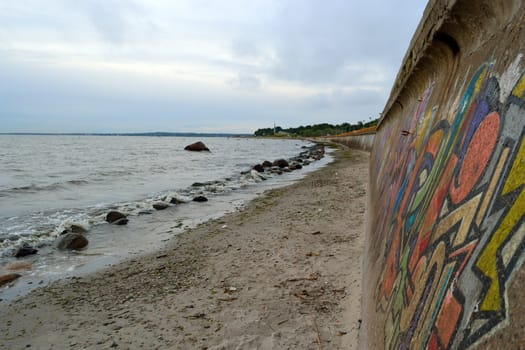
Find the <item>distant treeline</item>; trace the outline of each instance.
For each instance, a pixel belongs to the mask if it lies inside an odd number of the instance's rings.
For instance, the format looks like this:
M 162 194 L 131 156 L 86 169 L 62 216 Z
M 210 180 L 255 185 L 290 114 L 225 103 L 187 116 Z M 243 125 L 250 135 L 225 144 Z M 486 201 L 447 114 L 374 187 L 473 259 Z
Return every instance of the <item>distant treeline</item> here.
M 331 135 L 335 135 L 353 131 L 372 126 L 377 125 L 379 118 L 365 123 L 361 122 L 361 121 L 356 124 L 345 123 L 334 125 L 326 123 L 295 127 L 297 128 L 290 128 L 284 129 L 278 125 L 274 128 L 263 128 L 259 129 L 254 132 L 254 136 L 293 135 L 307 137 L 311 137 Z
M 206 133 L 184 132 L 154 132 L 132 133 L 42 133 L 20 132 L 14 132 L 10 133 L 0 133 L 0 135 L 32 135 L 36 136 L 40 135 L 45 136 L 136 136 L 159 137 L 250 137 L 250 134 L 217 133 Z

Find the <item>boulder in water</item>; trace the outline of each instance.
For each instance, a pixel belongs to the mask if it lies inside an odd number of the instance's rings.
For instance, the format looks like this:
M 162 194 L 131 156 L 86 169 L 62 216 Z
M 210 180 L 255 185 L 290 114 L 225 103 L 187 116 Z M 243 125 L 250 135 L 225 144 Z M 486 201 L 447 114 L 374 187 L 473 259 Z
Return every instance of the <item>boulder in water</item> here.
M 88 240 L 82 235 L 78 233 L 66 233 L 58 238 L 56 242 L 56 248 L 63 250 L 78 250 L 83 248 L 88 245 Z
M 292 163 L 289 167 L 290 170 L 297 170 L 302 169 L 302 165 L 298 163 Z
M 123 218 L 121 218 L 113 222 L 112 224 L 117 225 L 125 225 L 127 224 L 129 220 L 125 217 Z
M 110 223 L 113 223 L 120 219 L 125 218 L 126 218 L 126 215 L 120 212 L 116 211 L 111 211 L 106 215 L 106 219 L 105 220 Z
M 163 210 L 169 207 L 169 204 L 164 202 L 157 202 L 152 205 L 154 209 L 159 210 Z
M 204 151 L 210 151 L 209 149 L 203 142 L 199 141 L 198 142 L 188 145 L 184 148 L 185 150 L 192 151 L 199 151 L 197 152 Z
M 202 196 L 198 196 L 192 199 L 194 200 L 192 201 L 197 202 L 206 202 L 209 200 L 206 197 Z
M 263 171 L 264 173 L 264 167 L 260 164 L 258 164 L 254 166 L 253 167 L 252 169 L 257 171 L 258 172 L 262 173 Z
M 278 159 L 274 161 L 272 165 L 274 166 L 278 166 L 280 168 L 284 168 L 288 166 L 290 164 L 284 159 Z
M 18 258 L 24 257 L 29 255 L 33 255 L 37 253 L 38 251 L 38 249 L 28 245 L 24 245 L 20 247 L 19 247 L 14 254 L 15 257 Z
M 263 168 L 268 168 L 272 167 L 272 163 L 269 161 L 265 160 L 262 164 Z
M 0 275 L 0 287 L 13 281 L 21 277 L 21 275 L 16 273 L 8 273 L 10 274 Z

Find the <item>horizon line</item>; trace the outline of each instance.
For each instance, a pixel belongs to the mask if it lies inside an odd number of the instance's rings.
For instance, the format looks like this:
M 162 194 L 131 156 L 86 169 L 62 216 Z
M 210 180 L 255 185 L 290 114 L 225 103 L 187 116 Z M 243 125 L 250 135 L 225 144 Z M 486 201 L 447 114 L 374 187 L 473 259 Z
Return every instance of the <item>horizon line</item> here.
M 253 133 L 242 133 L 220 132 L 0 132 L 0 135 L 31 135 L 68 136 L 66 135 L 75 136 L 253 136 Z

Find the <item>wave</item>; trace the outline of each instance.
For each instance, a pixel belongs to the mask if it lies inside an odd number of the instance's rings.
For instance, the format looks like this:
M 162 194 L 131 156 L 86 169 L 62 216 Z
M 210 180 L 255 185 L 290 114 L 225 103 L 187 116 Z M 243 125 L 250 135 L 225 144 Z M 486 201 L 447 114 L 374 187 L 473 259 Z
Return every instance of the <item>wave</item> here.
M 28 193 L 35 193 L 47 191 L 53 191 L 57 190 L 62 189 L 68 186 L 76 186 L 85 185 L 89 183 L 87 180 L 69 180 L 64 182 L 60 182 L 44 185 L 28 184 L 30 185 L 19 186 L 8 188 L 0 191 L 0 197 L 8 196 L 9 194 Z
M 91 173 L 90 176 L 94 178 L 101 179 L 109 177 L 116 177 L 125 176 L 129 175 L 133 173 L 131 170 L 122 170 L 118 169 L 120 170 L 111 170 L 99 171 Z
M 72 185 L 84 185 L 89 184 L 89 181 L 85 180 L 70 180 L 65 182 L 67 183 L 65 184 Z
M 202 182 L 196 182 L 186 188 L 160 192 L 144 198 L 128 202 L 101 203 L 87 207 L 56 210 L 45 212 L 36 212 L 24 217 L 13 217 L 11 222 L 0 230 L 0 258 L 10 256 L 17 247 L 26 244 L 38 247 L 52 244 L 57 237 L 68 227 L 73 225 L 85 226 L 88 231 L 89 227 L 105 223 L 105 215 L 110 210 L 117 210 L 129 216 L 136 216 L 153 212 L 153 203 L 162 201 L 174 206 L 190 202 L 197 196 L 213 197 L 226 194 L 266 180 L 281 174 L 281 170 L 273 168 L 267 168 L 262 172 L 251 169 L 252 163 L 248 169 L 220 179 Z M 85 180 L 69 180 L 62 183 L 56 183 L 48 185 L 30 185 L 11 188 L 0 192 L 0 197 L 5 193 L 27 193 L 43 191 L 51 191 L 68 186 L 81 186 L 89 183 Z M 303 155 L 305 159 L 311 159 L 307 151 Z M 291 162 L 297 158 L 290 158 Z

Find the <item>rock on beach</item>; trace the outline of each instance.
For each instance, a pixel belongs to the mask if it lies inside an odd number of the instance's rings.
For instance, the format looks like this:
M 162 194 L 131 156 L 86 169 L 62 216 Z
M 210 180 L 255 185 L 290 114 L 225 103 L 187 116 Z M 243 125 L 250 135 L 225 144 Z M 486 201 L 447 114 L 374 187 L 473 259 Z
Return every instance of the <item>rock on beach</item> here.
M 202 196 L 198 196 L 192 199 L 194 200 L 192 201 L 197 202 L 206 202 L 209 200 L 206 197 Z
M 110 211 L 106 216 L 105 220 L 109 223 L 115 223 L 119 220 L 128 218 L 126 216 L 126 215 L 120 212 L 116 211 Z M 126 222 L 127 224 L 127 221 Z
M 274 166 L 278 166 L 280 168 L 284 168 L 288 166 L 290 164 L 284 159 L 278 159 L 274 161 L 272 165 Z
M 21 275 L 16 273 L 9 273 L 11 274 L 0 275 L 0 286 L 2 286 L 11 282 L 21 277 Z
M 263 165 L 259 164 L 257 164 L 251 169 L 258 171 L 256 172 L 262 172 L 260 173 L 264 172 L 264 168 Z
M 125 225 L 127 224 L 129 220 L 125 217 L 123 218 L 121 218 L 113 222 L 112 224 L 117 225 Z
M 3 268 L 7 271 L 23 271 L 31 269 L 32 265 L 33 264 L 29 261 L 17 261 L 6 264 Z
M 265 160 L 262 164 L 263 168 L 270 168 L 272 167 L 272 163 L 269 161 Z
M 29 255 L 33 255 L 37 253 L 38 251 L 39 250 L 31 246 L 25 245 L 20 247 L 19 247 L 14 254 L 15 257 L 18 258 L 24 257 Z
M 169 204 L 164 202 L 157 202 L 152 205 L 154 209 L 159 210 L 163 210 L 169 207 Z
M 298 163 L 292 163 L 289 167 L 290 170 L 297 170 L 302 169 L 302 165 Z
M 88 240 L 82 235 L 78 233 L 67 233 L 61 236 L 60 236 L 56 243 L 57 248 L 61 250 L 76 250 L 84 248 L 88 245 Z

